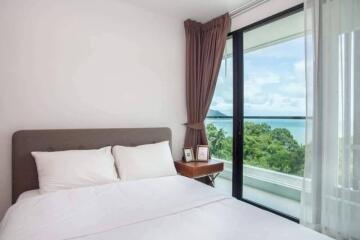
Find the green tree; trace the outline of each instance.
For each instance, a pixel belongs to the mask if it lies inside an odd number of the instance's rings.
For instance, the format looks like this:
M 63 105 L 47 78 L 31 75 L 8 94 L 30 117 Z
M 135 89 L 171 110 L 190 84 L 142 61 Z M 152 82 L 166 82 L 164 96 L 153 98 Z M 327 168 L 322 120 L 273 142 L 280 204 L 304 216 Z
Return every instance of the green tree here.
M 209 144 L 211 155 L 217 158 L 225 160 L 231 160 L 232 158 L 232 138 L 226 136 L 226 132 L 222 129 L 217 129 L 214 124 L 208 124 L 207 127 L 207 133 Z
M 272 129 L 267 123 L 261 123 L 245 122 L 244 127 L 244 163 L 248 165 L 269 169 L 285 173 L 297 175 L 303 175 L 305 149 L 303 145 L 301 145 L 295 140 L 290 131 L 284 128 L 278 128 Z M 214 124 L 207 124 L 207 132 L 211 153 L 214 157 L 226 160 L 232 160 L 232 137 L 226 136 L 226 132 L 222 129 L 217 129 Z

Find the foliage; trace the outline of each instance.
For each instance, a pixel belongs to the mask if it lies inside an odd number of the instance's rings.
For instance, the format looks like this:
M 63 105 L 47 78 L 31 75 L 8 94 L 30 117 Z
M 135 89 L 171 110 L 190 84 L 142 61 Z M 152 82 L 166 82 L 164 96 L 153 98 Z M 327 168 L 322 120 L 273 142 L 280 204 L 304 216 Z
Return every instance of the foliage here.
M 301 176 L 303 174 L 304 162 L 304 146 L 299 144 L 288 130 L 284 128 L 278 128 L 272 129 L 267 123 L 262 123 L 244 122 L 244 163 L 248 165 L 269 169 L 289 174 L 297 175 Z M 232 161 L 232 137 L 226 135 L 226 132 L 222 129 L 217 129 L 214 124 L 207 124 L 207 131 L 208 139 L 212 156 L 217 158 Z
M 226 136 L 225 132 L 222 128 L 218 130 L 214 124 L 208 124 L 206 128 L 207 132 L 208 139 L 211 155 L 217 158 L 225 160 L 232 160 L 232 137 Z

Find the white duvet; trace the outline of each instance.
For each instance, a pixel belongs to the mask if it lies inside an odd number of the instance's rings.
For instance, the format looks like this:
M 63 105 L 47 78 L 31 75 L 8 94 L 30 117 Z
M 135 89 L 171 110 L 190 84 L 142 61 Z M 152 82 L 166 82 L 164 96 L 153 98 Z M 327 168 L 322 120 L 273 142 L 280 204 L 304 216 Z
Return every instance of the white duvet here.
M 171 239 L 175 240 L 196 239 L 213 239 L 278 240 L 282 239 L 303 240 L 329 240 L 329 238 L 297 224 L 275 215 L 234 199 L 218 193 L 212 188 L 193 180 L 177 176 L 150 179 L 115 183 L 92 187 L 87 187 L 34 196 L 21 199 L 9 209 L 1 223 L 0 230 L 0 240 L 33 240 L 81 239 L 88 240 L 98 239 L 102 240 L 123 239 L 135 240 L 142 239 L 153 239 L 160 240 Z

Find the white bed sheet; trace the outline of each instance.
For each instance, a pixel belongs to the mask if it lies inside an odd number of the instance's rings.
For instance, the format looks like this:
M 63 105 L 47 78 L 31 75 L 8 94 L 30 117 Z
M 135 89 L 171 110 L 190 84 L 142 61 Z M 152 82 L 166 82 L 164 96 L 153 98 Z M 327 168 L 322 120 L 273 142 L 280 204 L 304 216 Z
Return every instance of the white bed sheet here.
M 65 239 L 101 240 L 124 239 L 134 240 L 143 239 L 153 239 L 160 240 L 171 239 L 175 240 L 194 239 L 216 239 L 277 240 L 281 239 L 304 240 L 329 240 L 330 238 L 273 214 L 221 194 L 209 187 L 196 181 L 179 176 L 173 176 L 150 179 L 115 183 L 98 186 L 67 190 L 34 196 L 20 200 L 9 209 L 0 226 L 0 240 L 44 239 L 48 240 Z
M 34 189 L 36 190 L 32 190 L 26 191 L 19 195 L 18 199 L 17 200 L 17 201 L 21 201 L 21 200 L 37 196 L 41 194 L 39 189 Z

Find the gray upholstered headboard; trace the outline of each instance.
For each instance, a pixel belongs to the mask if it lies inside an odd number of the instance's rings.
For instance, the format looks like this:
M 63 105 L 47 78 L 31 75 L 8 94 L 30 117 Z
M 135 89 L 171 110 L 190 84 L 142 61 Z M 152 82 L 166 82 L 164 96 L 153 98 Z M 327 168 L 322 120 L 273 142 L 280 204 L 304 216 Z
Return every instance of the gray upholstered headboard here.
M 31 155 L 31 151 L 57 151 L 75 149 L 93 149 L 108 146 L 118 145 L 129 146 L 133 146 L 169 140 L 171 145 L 171 130 L 168 128 L 130 128 L 128 129 L 80 129 L 58 130 L 24 130 L 14 133 L 12 141 L 12 201 L 15 202 L 18 196 L 23 192 L 28 190 L 37 189 L 39 185 L 35 161 Z

